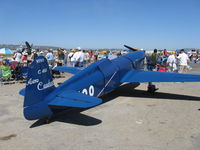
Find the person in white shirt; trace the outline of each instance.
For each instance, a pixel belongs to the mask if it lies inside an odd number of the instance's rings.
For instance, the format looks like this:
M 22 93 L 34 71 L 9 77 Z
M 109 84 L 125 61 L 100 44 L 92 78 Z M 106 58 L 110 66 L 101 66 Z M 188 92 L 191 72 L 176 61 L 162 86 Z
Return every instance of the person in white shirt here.
M 116 55 L 111 52 L 109 52 L 108 55 L 108 59 L 111 60 L 117 58 L 117 55 Z
M 80 48 L 75 49 L 78 50 L 74 53 L 73 58 L 74 59 L 76 63 L 75 62 L 75 67 L 83 67 L 83 63 L 85 56 L 83 52 L 83 50 L 82 52 Z
M 176 72 L 177 70 L 177 66 L 176 62 L 177 64 L 176 55 L 175 51 L 172 51 L 172 53 L 167 59 L 167 63 L 169 66 L 169 72 Z
M 20 62 L 21 62 L 22 55 L 20 51 L 17 51 L 17 53 L 15 53 L 14 58 L 15 61 Z
M 73 48 L 70 53 L 68 55 L 68 59 L 70 63 L 70 66 L 73 67 L 75 66 L 75 61 L 73 57 L 75 50 Z
M 184 49 L 183 48 L 180 52 L 179 56 L 177 58 L 179 61 L 179 73 L 186 73 L 187 72 L 187 68 L 189 60 L 189 59 L 188 55 L 184 53 Z

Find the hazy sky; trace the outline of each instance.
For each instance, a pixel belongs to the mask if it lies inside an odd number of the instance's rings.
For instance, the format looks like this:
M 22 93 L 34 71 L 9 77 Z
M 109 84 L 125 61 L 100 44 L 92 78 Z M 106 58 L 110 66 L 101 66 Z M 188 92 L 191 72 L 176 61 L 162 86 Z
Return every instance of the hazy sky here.
M 71 48 L 79 46 L 83 48 L 123 48 L 124 44 L 139 48 L 150 49 L 159 48 L 157 49 L 200 48 L 200 0 L 0 0 L 0 43 L 9 44 L 20 44 L 26 40 L 35 45 L 45 45 L 58 46 L 67 48 Z

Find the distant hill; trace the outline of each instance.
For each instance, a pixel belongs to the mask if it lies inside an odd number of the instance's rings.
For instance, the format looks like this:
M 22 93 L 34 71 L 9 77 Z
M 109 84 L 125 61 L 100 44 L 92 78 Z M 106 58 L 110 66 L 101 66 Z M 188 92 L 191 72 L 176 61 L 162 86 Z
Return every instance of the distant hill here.
M 199 52 L 200 49 L 196 48 L 182 48 L 185 50 L 198 50 Z
M 33 49 L 47 50 L 50 49 L 57 50 L 55 49 L 62 48 L 64 47 L 49 46 L 43 46 L 33 45 Z M 16 50 L 22 47 L 20 46 L 22 45 L 7 44 L 0 44 L 0 48 L 8 48 L 12 50 Z M 115 50 L 120 51 L 123 49 L 115 48 L 111 49 L 107 48 L 94 49 L 90 48 L 87 48 L 83 50 L 100 50 L 98 51 L 105 50 L 111 50 L 109 51 Z M 23 45 L 23 49 L 24 48 L 27 46 Z M 69 48 L 64 48 L 65 49 L 69 50 Z
M 33 45 L 33 49 L 37 49 L 44 50 L 52 49 L 55 50 L 59 48 L 63 48 L 62 47 L 50 46 Z M 0 44 L 0 48 L 8 48 L 12 50 L 15 50 L 20 48 L 21 46 L 22 45 L 7 44 Z M 98 51 L 104 50 L 108 50 L 112 51 L 114 50 L 119 51 L 124 50 L 120 48 L 116 48 L 110 49 L 112 48 L 106 48 L 92 49 L 87 48 L 87 49 L 84 50 L 100 50 Z M 200 51 L 200 49 L 194 48 L 182 48 L 188 51 L 189 50 L 196 50 Z M 27 46 L 23 45 L 24 48 Z M 65 47 L 64 49 L 66 49 Z
M 0 44 L 0 48 L 8 48 L 12 50 L 14 50 L 19 49 L 21 45 L 6 44 Z M 42 50 L 53 49 L 55 50 L 59 48 L 60 47 L 52 46 L 39 46 L 35 45 L 34 44 L 33 49 L 38 49 Z M 24 44 L 23 47 L 25 47 Z

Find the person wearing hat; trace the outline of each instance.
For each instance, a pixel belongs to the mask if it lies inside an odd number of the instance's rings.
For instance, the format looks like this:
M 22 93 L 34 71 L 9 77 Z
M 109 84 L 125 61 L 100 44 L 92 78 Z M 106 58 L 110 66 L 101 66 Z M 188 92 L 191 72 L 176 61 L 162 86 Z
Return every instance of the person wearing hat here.
M 170 72 L 176 72 L 177 70 L 177 66 L 176 53 L 175 51 L 172 51 L 170 55 L 167 59 L 167 63 L 169 67 L 168 70 Z
M 73 57 L 75 61 L 75 67 L 83 67 L 83 63 L 85 58 L 85 56 L 83 52 L 83 50 L 82 52 L 80 47 L 79 46 L 76 50 L 76 51 L 73 56 Z

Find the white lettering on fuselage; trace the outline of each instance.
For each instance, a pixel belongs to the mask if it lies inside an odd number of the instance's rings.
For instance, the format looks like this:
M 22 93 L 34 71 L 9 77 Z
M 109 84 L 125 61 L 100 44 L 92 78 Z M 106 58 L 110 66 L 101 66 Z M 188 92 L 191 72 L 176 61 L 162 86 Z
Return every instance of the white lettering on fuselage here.
M 47 68 L 43 68 L 45 69 L 39 69 L 37 73 L 39 74 L 39 75 L 47 72 Z
M 41 90 L 45 90 L 46 89 L 54 86 L 54 85 L 53 81 L 48 81 L 47 83 L 39 82 L 39 79 L 34 79 L 30 78 L 27 83 L 27 87 L 28 85 L 32 85 L 37 84 L 37 89 L 41 91 Z
M 90 96 L 94 96 L 94 86 L 92 84 L 89 88 L 89 94 Z
M 27 83 L 27 85 L 30 85 L 35 84 L 39 82 L 39 79 L 34 79 L 30 78 Z
M 93 96 L 94 96 L 94 91 L 95 93 L 94 86 L 92 85 L 90 85 L 88 91 L 86 88 L 82 90 L 82 93 L 86 95 Z
M 37 86 L 37 89 L 41 91 L 41 90 L 45 90 L 46 89 L 54 86 L 54 85 L 53 81 L 47 81 L 49 82 L 44 84 L 43 82 L 39 82 Z
M 83 94 L 88 95 L 88 93 L 87 89 L 83 89 L 82 92 Z
M 46 60 L 42 59 L 36 59 L 36 62 L 38 63 L 42 63 Z

